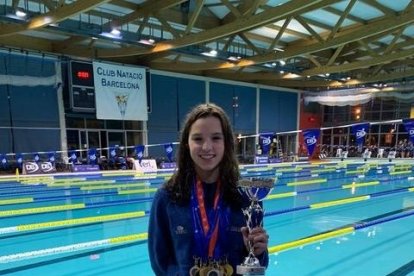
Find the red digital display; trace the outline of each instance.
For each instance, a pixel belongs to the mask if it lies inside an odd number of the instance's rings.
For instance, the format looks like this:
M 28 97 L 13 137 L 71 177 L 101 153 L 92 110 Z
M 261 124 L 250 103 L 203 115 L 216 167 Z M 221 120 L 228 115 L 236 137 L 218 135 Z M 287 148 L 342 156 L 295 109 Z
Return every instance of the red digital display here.
M 70 70 L 72 85 L 90 87 L 94 87 L 94 81 L 93 68 L 92 63 L 88 62 L 75 61 L 71 61 L 70 66 Z
M 83 79 L 89 79 L 90 77 L 90 73 L 87 71 L 78 71 L 76 74 L 78 78 Z

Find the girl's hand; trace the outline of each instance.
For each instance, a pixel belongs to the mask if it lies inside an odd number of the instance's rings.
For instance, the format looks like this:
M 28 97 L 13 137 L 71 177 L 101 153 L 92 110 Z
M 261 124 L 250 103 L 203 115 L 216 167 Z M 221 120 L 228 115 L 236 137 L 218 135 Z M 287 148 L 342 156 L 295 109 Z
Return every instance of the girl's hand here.
M 256 227 L 252 229 L 250 233 L 248 227 L 242 227 L 241 230 L 246 247 L 249 251 L 249 242 L 253 249 L 253 252 L 255 256 L 259 256 L 260 255 L 267 250 L 269 237 L 266 231 L 261 227 Z

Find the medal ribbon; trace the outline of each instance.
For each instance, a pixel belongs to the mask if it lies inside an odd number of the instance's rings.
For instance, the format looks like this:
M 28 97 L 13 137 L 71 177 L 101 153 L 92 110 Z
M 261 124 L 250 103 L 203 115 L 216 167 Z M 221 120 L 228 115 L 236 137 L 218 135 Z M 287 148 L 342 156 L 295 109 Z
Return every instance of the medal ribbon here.
M 204 258 L 209 256 L 209 258 L 213 257 L 217 242 L 219 229 L 219 211 L 221 203 L 220 188 L 221 184 L 220 179 L 217 183 L 216 192 L 215 190 L 213 209 L 207 216 L 206 208 L 204 200 L 204 191 L 203 186 L 201 180 L 197 178 L 194 185 L 192 201 L 193 209 L 193 215 L 195 228 L 202 232 L 195 237 L 201 238 L 204 245 L 204 250 L 201 251 L 207 250 L 207 252 L 200 252 Z M 208 241 L 208 246 L 206 249 L 207 243 Z M 197 250 L 200 251 L 200 248 Z M 207 256 L 204 255 L 207 253 Z

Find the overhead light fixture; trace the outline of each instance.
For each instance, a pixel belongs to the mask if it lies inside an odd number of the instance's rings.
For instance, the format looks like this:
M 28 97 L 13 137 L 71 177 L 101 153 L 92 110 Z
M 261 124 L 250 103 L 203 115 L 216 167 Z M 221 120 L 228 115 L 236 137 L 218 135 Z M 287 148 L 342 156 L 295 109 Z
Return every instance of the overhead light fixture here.
M 230 56 L 226 59 L 232 62 L 236 62 L 240 61 L 241 57 L 239 56 Z
M 115 36 L 120 36 L 121 33 L 119 29 L 113 28 L 110 33 Z
M 284 51 L 284 49 L 276 47 L 272 49 L 276 50 L 275 51 L 285 52 Z
M 138 42 L 142 44 L 149 45 L 153 45 L 155 44 L 155 40 L 151 38 L 149 39 L 140 39 Z
M 209 50 L 211 51 L 202 52 L 201 54 L 205 56 L 212 57 L 216 57 L 218 53 L 217 50 L 213 49 Z
M 15 14 L 18 18 L 22 19 L 26 18 L 27 14 L 27 13 L 19 9 L 17 10 L 16 10 Z
M 122 38 L 121 31 L 118 29 L 114 28 L 109 32 L 102 32 L 101 35 L 105 37 L 116 39 L 120 39 Z

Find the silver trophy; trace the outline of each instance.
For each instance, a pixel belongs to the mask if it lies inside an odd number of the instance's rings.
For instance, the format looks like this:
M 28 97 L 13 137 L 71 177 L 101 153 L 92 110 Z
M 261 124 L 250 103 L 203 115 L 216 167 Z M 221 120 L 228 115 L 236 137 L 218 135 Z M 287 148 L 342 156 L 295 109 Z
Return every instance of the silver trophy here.
M 250 206 L 242 210 L 245 217 L 247 226 L 250 232 L 253 228 L 257 227 L 262 226 L 263 220 L 264 212 L 259 203 L 261 201 L 267 197 L 273 189 L 275 180 L 274 178 L 252 178 L 248 179 L 243 179 L 239 181 L 238 186 L 240 192 L 247 196 L 250 200 Z M 237 266 L 237 274 L 246 275 L 264 275 L 266 267 L 261 266 L 259 260 L 255 256 L 253 252 L 253 245 L 249 242 L 248 246 L 249 254 L 245 259 L 243 263 Z

